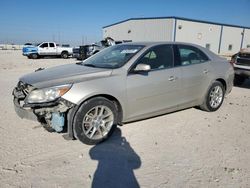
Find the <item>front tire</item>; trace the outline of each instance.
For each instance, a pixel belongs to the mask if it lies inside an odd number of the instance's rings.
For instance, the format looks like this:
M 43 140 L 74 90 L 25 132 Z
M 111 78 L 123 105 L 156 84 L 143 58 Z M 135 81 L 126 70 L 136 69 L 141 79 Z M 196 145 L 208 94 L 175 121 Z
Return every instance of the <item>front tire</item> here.
M 33 54 L 32 55 L 31 53 L 30 58 L 34 59 L 38 59 L 39 57 L 39 55 L 35 53 Z
M 102 97 L 97 97 L 89 100 L 83 103 L 80 107 L 76 113 L 73 124 L 73 129 L 75 137 L 83 143 L 90 145 L 98 144 L 99 143 L 105 140 L 109 137 L 111 136 L 117 125 L 118 121 L 118 111 L 114 103 L 107 99 Z
M 77 60 L 85 60 L 86 58 L 87 57 L 83 54 L 80 54 Z
M 200 107 L 202 109 L 206 111 L 211 112 L 218 110 L 222 104 L 224 100 L 225 90 L 225 89 L 222 83 L 218 81 L 215 81 L 210 87 L 206 95 L 205 99 L 203 103 Z

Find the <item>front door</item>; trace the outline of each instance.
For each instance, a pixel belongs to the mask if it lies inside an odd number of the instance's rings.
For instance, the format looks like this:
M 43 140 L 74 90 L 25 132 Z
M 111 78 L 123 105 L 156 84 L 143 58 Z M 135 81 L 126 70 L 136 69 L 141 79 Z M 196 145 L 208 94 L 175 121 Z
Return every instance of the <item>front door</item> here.
M 180 87 L 180 67 L 174 68 L 173 65 L 174 58 L 172 45 L 158 45 L 148 50 L 136 63 L 132 68 L 127 78 L 127 110 L 127 119 L 132 119 L 136 117 L 142 117 L 150 114 L 159 112 L 168 108 L 176 107 L 179 103 Z M 133 72 L 134 68 L 139 64 L 146 64 L 151 66 L 151 70 L 147 72 Z
M 43 43 L 39 45 L 38 49 L 39 55 L 47 55 L 48 54 L 49 46 L 48 48 L 48 43 Z

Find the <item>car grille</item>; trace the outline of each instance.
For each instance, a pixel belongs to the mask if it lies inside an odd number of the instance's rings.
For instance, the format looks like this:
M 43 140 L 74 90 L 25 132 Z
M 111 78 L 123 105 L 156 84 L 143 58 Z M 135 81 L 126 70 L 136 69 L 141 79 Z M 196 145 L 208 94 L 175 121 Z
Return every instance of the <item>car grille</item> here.
M 20 81 L 19 81 L 16 87 L 14 88 L 13 93 L 14 96 L 19 99 L 25 99 L 25 98 L 29 93 L 28 85 Z

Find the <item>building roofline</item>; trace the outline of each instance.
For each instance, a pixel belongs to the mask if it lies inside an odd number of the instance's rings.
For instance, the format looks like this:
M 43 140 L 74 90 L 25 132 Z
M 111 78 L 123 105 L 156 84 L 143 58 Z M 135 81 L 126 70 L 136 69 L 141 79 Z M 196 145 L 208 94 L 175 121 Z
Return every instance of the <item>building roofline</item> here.
M 102 27 L 103 29 L 109 27 L 123 23 L 128 21 L 135 20 L 145 20 L 149 19 L 147 20 L 154 19 L 174 19 L 188 21 L 196 22 L 201 23 L 211 24 L 215 25 L 219 25 L 231 27 L 235 27 L 239 28 L 250 29 L 250 27 L 237 25 L 221 23 L 217 22 L 206 21 L 194 19 L 186 18 L 182 17 L 171 16 L 167 17 L 152 17 L 136 18 L 131 18 L 121 21 Z

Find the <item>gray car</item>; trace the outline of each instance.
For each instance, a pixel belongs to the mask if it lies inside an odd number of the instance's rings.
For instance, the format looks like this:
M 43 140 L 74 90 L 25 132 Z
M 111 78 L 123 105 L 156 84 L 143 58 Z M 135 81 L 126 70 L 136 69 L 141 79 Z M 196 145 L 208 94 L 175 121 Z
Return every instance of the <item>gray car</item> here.
M 21 77 L 16 87 L 13 91 L 15 109 L 18 115 L 22 118 L 35 119 L 58 132 L 66 132 L 65 137 L 72 139 L 75 138 L 86 144 L 96 144 L 108 138 L 112 133 L 117 125 L 121 125 L 128 122 L 139 120 L 187 108 L 197 106 L 206 111 L 215 111 L 220 108 L 223 102 L 224 96 L 230 92 L 232 88 L 234 76 L 234 71 L 232 66 L 224 59 L 214 54 L 205 48 L 192 44 L 167 42 L 163 43 L 157 42 L 149 43 L 129 43 L 112 46 L 102 51 L 82 62 L 60 66 L 39 71 Z

